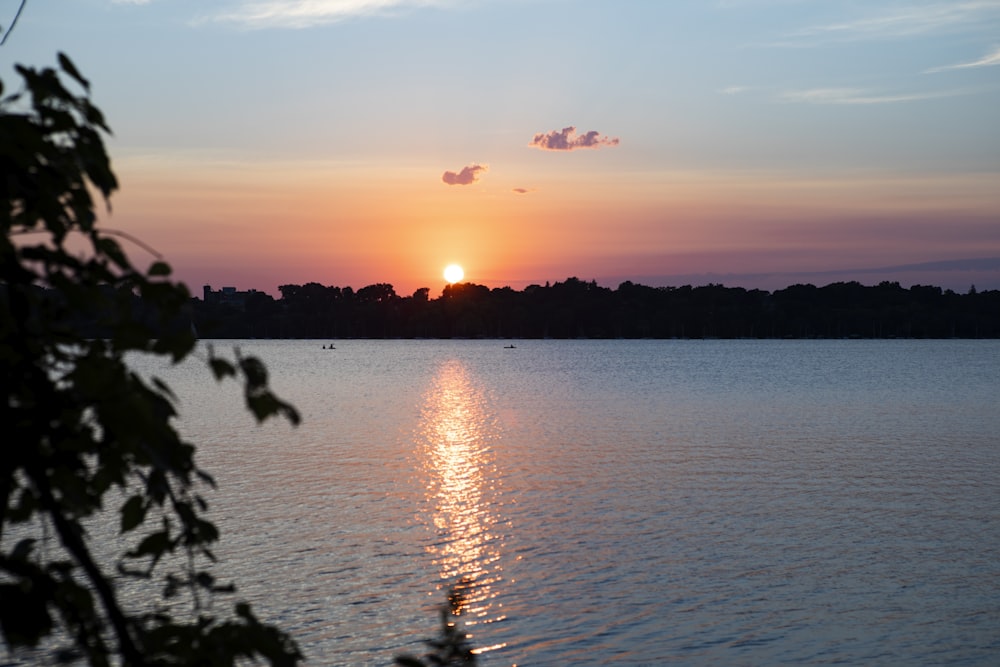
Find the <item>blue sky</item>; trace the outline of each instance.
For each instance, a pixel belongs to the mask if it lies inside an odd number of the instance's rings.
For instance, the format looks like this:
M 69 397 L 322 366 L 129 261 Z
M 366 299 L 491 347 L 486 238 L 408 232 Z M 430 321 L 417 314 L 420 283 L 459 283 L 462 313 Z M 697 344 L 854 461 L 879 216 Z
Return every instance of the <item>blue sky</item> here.
M 11 82 L 11 63 L 54 64 L 56 51 L 67 52 L 93 84 L 93 95 L 115 131 L 110 146 L 122 184 L 113 221 L 164 249 L 183 279 L 195 284 L 232 282 L 274 290 L 274 282 L 395 283 L 401 291 L 434 284 L 439 265 L 459 260 L 474 283 L 518 285 L 577 277 L 654 283 L 675 277 L 726 276 L 735 284 L 766 273 L 779 282 L 810 271 L 848 270 L 1000 255 L 1000 0 L 915 2 L 774 0 L 667 1 L 639 0 L 312 0 L 308 2 L 30 0 L 0 55 L 0 76 Z M 571 127 L 609 141 L 578 150 L 539 150 L 532 138 Z M 1000 282 L 999 271 L 915 281 Z M 262 211 L 285 212 L 287 227 L 264 221 Z M 537 241 L 517 245 L 504 230 Z M 441 180 L 464 169 L 476 178 Z M 17 3 L 3 5 L 11 19 Z

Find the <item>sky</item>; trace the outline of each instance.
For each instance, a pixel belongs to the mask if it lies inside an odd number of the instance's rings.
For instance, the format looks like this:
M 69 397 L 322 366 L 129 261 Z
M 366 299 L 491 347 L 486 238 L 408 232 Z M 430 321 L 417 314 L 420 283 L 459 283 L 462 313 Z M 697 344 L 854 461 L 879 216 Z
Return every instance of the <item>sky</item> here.
M 13 63 L 54 67 L 58 51 L 66 53 L 91 83 L 91 95 L 114 131 L 107 144 L 121 185 L 102 224 L 129 233 L 161 253 L 197 295 L 204 284 L 277 292 L 278 285 L 312 282 L 353 288 L 388 282 L 404 297 L 425 286 L 438 295 L 447 263 L 461 264 L 468 282 L 517 288 L 575 277 L 614 288 L 624 280 L 653 286 L 715 283 L 772 290 L 803 281 L 819 285 L 845 280 L 936 285 L 959 291 L 1000 288 L 1000 0 L 58 0 L 29 0 L 0 50 L 0 76 L 9 91 L 16 84 Z M 0 0 L 0 26 L 8 30 L 20 2 Z M 146 251 L 135 245 L 128 250 L 141 266 Z

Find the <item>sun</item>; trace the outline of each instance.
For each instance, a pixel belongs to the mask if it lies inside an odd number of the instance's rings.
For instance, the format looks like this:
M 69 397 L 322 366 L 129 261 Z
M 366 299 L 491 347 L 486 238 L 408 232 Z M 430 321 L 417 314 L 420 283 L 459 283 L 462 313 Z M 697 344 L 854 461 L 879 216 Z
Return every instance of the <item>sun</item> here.
M 453 284 L 461 281 L 464 277 L 464 270 L 459 264 L 450 264 L 444 269 L 443 276 L 447 282 Z

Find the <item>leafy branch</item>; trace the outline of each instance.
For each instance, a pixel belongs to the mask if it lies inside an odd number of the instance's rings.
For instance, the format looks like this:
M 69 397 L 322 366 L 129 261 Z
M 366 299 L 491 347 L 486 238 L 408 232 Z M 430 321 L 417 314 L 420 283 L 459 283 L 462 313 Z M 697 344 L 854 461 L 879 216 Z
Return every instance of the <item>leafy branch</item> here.
M 229 618 L 209 613 L 211 598 L 233 592 L 234 586 L 219 584 L 210 569 L 220 531 L 203 516 L 209 506 L 197 488 L 215 486 L 212 477 L 194 462 L 195 446 L 182 439 L 174 427 L 176 397 L 159 379 L 146 380 L 128 366 L 126 355 L 141 353 L 182 361 L 194 351 L 187 287 L 170 280 L 171 268 L 158 257 L 145 272 L 136 267 L 113 236 L 97 224 L 94 193 L 107 203 L 118 186 L 102 138 L 111 131 L 89 97 L 89 84 L 66 55 L 58 54 L 59 69 L 16 66 L 24 87 L 6 97 L 0 83 L 0 372 L 5 379 L 0 415 L 6 434 L 0 466 L 0 633 L 9 647 L 55 646 L 60 662 L 84 661 L 91 665 L 232 665 L 245 658 L 262 658 L 275 665 L 296 665 L 302 656 L 289 635 L 258 620 L 248 605 L 237 601 Z M 298 424 L 298 412 L 271 392 L 263 362 L 237 353 L 234 362 L 210 354 L 208 366 L 216 378 L 233 377 L 242 383 L 248 409 L 259 422 L 277 416 Z M 187 590 L 192 604 L 190 617 L 176 619 L 162 604 L 145 611 L 127 611 L 113 582 L 116 575 L 139 585 L 160 579 L 159 599 L 166 601 Z M 134 545 L 109 563 L 97 557 L 86 520 L 103 517 L 115 507 L 119 532 L 134 536 Z M 65 244 L 70 235 L 83 236 L 88 249 L 72 253 Z

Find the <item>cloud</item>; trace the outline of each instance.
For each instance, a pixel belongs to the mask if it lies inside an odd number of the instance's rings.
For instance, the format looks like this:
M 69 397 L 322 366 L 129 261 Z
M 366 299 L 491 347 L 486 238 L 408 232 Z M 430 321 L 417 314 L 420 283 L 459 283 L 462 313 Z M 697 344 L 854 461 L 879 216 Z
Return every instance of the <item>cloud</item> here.
M 855 88 L 817 88 L 805 90 L 784 92 L 780 97 L 782 101 L 815 104 L 842 105 L 865 105 L 899 103 L 942 98 L 971 94 L 968 90 L 957 90 L 933 92 L 900 94 L 879 94 Z
M 218 22 L 237 24 L 250 29 L 275 28 L 306 28 L 333 23 L 361 16 L 386 15 L 412 8 L 439 7 L 454 4 L 454 0 L 239 0 L 230 11 L 216 14 L 207 20 Z
M 968 27 L 981 27 L 985 20 L 1000 15 L 1000 0 L 968 0 L 961 2 L 950 0 L 908 5 L 903 2 L 897 9 L 857 19 L 813 26 L 791 33 L 789 41 L 778 44 L 784 46 L 814 46 L 825 41 L 849 41 L 900 38 Z
M 994 51 L 979 59 L 974 61 L 932 68 L 924 71 L 924 73 L 932 73 L 952 70 L 993 66 L 1000 65 L 1000 47 L 997 47 Z
M 513 192 L 517 194 L 525 194 L 530 192 L 534 190 L 526 188 L 520 187 L 516 187 L 518 188 L 513 188 L 512 191 Z
M 465 167 L 458 173 L 451 171 L 445 171 L 442 177 L 442 181 L 449 185 L 468 185 L 477 182 L 480 174 L 488 171 L 488 165 L 473 164 Z
M 717 93 L 725 95 L 736 95 L 744 93 L 749 91 L 750 87 L 746 86 L 734 85 L 718 90 Z
M 602 136 L 596 131 L 590 131 L 582 135 L 576 135 L 576 127 L 570 126 L 558 131 L 554 130 L 548 133 L 541 133 L 535 134 L 529 146 L 535 147 L 543 150 L 560 151 L 567 151 L 586 148 L 598 148 L 602 146 L 616 146 L 621 141 L 617 138 Z

